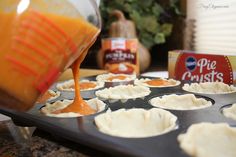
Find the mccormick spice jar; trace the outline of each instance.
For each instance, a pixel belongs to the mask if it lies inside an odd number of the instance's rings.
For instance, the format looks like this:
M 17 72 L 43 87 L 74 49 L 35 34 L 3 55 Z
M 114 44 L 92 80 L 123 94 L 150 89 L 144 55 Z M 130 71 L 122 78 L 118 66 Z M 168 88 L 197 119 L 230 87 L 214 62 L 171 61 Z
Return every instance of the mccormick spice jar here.
M 119 38 L 107 38 L 102 40 L 102 47 L 103 57 L 102 62 L 104 69 L 108 70 L 109 72 L 117 74 L 121 73 L 126 74 L 139 74 L 139 58 L 137 50 L 138 48 L 138 40 L 134 38 L 135 39 Z
M 168 54 L 168 67 L 169 77 L 172 78 L 179 80 L 188 80 L 196 82 L 212 82 L 216 81 L 223 82 L 227 84 L 232 84 L 236 83 L 236 56 L 216 55 L 213 54 L 195 53 L 191 51 L 181 50 L 173 50 L 175 51 L 170 51 Z

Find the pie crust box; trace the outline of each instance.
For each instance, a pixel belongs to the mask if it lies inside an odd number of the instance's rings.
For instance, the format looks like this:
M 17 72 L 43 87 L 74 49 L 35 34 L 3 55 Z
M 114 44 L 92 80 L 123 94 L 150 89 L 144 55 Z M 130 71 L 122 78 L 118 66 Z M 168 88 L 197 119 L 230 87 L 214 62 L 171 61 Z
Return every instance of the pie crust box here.
M 177 80 L 180 80 L 196 82 L 223 82 L 227 84 L 235 84 L 236 82 L 236 56 L 218 55 L 211 54 L 197 53 L 193 52 L 195 51 L 179 50 L 168 51 L 168 66 L 169 78 L 173 78 Z

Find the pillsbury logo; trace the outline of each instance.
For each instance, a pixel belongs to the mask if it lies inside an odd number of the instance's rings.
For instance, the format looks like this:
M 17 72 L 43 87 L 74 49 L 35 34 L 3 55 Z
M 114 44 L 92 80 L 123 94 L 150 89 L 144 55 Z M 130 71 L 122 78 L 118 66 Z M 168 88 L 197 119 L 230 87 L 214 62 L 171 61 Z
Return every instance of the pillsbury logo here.
M 176 67 L 175 68 L 175 73 L 176 79 L 183 80 L 189 80 L 195 82 L 213 82 L 217 81 L 219 82 L 223 82 L 227 84 L 232 84 L 233 82 L 233 70 L 228 57 L 219 55 L 196 54 L 185 53 L 182 53 L 178 58 Z
M 187 58 L 185 62 L 185 67 L 190 71 L 196 70 L 195 69 L 197 65 L 197 62 L 195 58 L 191 56 Z

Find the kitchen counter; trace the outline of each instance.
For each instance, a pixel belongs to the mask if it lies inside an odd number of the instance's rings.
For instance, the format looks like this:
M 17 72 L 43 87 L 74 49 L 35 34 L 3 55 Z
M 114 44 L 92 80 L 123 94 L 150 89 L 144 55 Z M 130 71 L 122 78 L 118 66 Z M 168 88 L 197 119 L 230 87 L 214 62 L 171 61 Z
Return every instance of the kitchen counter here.
M 97 151 L 91 148 L 73 143 L 69 141 L 64 140 L 58 137 L 54 137 L 50 134 L 40 130 L 36 129 L 33 127 L 21 127 L 17 126 L 10 120 L 6 120 L 4 121 L 0 121 L 0 157 L 89 157 L 96 156 L 100 157 L 109 156 L 109 155 L 99 151 Z

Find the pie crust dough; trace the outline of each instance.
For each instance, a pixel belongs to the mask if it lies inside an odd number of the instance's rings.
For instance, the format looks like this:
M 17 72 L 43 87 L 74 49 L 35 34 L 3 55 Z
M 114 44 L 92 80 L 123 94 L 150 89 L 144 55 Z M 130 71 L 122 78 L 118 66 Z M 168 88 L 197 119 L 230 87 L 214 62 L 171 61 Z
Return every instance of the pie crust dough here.
M 153 86 L 146 83 L 148 81 L 154 80 L 152 79 L 146 78 L 142 78 L 140 79 L 136 79 L 134 83 L 136 85 L 140 85 L 149 87 L 158 88 L 167 87 L 171 87 L 178 86 L 180 83 L 181 82 L 173 79 L 168 79 L 160 78 L 160 80 L 164 80 L 169 82 L 173 84 L 171 85 L 167 85 L 157 86 Z
M 49 89 L 48 91 L 51 96 L 50 98 L 45 101 L 51 101 L 59 97 L 61 93 L 59 92 L 61 91 L 56 91 L 56 92 L 52 90 Z M 35 103 L 42 103 L 41 100 L 39 100 Z M 43 102 L 45 102 L 44 100 Z
M 197 124 L 194 124 L 190 126 L 185 134 L 180 134 L 177 139 L 178 139 L 181 148 L 189 155 L 193 157 L 236 157 L 236 128 L 232 127 L 225 123 L 201 123 Z
M 118 86 L 112 87 L 103 89 L 103 90 L 96 91 L 95 94 L 98 97 L 103 100 L 108 100 L 106 99 L 113 100 L 126 100 L 130 99 L 143 98 L 151 93 L 150 89 L 147 87 L 143 86 L 125 85 L 120 85 Z
M 165 95 L 161 97 L 157 97 L 153 98 L 150 100 L 150 104 L 153 106 L 162 108 L 166 109 L 179 110 L 192 110 L 204 108 L 208 107 L 212 105 L 211 101 L 208 101 L 203 98 L 196 98 L 195 95 L 191 94 L 186 94 L 180 95 L 172 94 L 170 95 Z
M 128 109 L 130 110 L 120 109 L 112 112 L 109 110 L 105 113 L 99 115 L 95 117 L 95 122 L 99 130 L 100 131 L 106 134 L 114 136 L 123 137 L 135 137 L 137 138 L 154 136 L 166 133 L 176 128 L 176 123 L 177 117 L 168 111 L 161 109 L 155 108 L 153 108 L 149 110 L 139 109 Z
M 75 91 L 75 89 L 70 87 L 74 85 L 74 80 L 72 79 L 67 81 L 66 81 L 62 83 L 58 83 L 56 87 L 58 90 L 63 91 Z M 91 82 L 96 84 L 96 87 L 94 88 L 88 88 L 83 90 L 79 90 L 82 91 L 95 90 L 101 88 L 105 87 L 104 86 L 104 82 L 93 81 L 87 80 L 81 80 L 80 83 L 85 82 Z
M 229 93 L 236 92 L 236 87 L 235 87 L 232 85 L 230 85 L 230 86 L 222 82 L 207 82 L 203 83 L 191 83 L 190 85 L 188 84 L 184 84 L 183 89 L 183 90 L 196 93 L 213 94 L 224 94 Z
M 54 95 L 47 100 L 48 101 L 50 101 L 55 99 L 59 97 L 60 96 L 60 92 L 58 91 L 56 91 L 56 92 L 52 90 L 48 90 L 48 92 L 52 95 Z
M 132 74 L 134 75 L 122 74 L 117 74 L 109 73 L 107 74 L 102 74 L 97 76 L 96 79 L 98 82 L 122 82 L 131 81 L 136 79 L 136 75 Z M 111 77 L 115 77 L 116 76 L 123 76 L 127 77 L 123 80 L 117 79 L 115 79 L 111 81 L 107 80 L 107 79 Z
M 236 120 L 236 103 L 235 103 L 230 107 L 224 108 L 223 111 L 223 115 L 229 118 L 231 118 L 235 120 Z
M 69 100 L 65 99 L 62 101 L 57 101 L 51 104 L 49 103 L 46 104 L 41 110 L 42 113 L 48 116 L 55 117 L 75 117 L 84 116 L 80 114 L 78 113 L 72 112 L 56 114 L 51 113 L 57 110 L 62 109 L 66 107 L 73 102 L 73 100 Z M 102 111 L 105 110 L 106 104 L 102 101 L 96 98 L 92 99 L 91 99 L 85 102 L 89 103 L 87 104 L 97 111 L 97 113 Z

